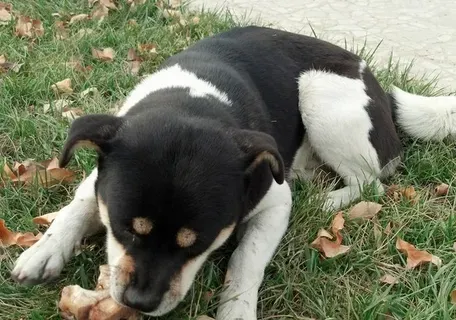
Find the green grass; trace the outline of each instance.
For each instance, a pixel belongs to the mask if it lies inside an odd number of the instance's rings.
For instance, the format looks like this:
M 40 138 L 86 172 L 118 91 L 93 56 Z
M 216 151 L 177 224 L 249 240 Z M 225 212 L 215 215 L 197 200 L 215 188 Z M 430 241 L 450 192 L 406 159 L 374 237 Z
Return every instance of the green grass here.
M 416 206 L 405 202 L 393 203 L 385 197 L 378 198 L 366 192 L 364 199 L 382 202 L 384 206 L 378 221 L 361 224 L 347 221 L 343 242 L 353 247 L 349 254 L 333 259 L 323 259 L 309 246 L 320 228 L 329 226 L 332 216 L 322 212 L 318 201 L 309 201 L 310 197 L 321 191 L 317 186 L 307 183 L 294 184 L 295 203 L 289 231 L 267 270 L 258 305 L 260 319 L 304 319 L 309 316 L 318 319 L 456 319 L 456 310 L 449 302 L 449 294 L 456 286 L 456 260 L 452 242 L 456 242 L 455 195 L 453 189 L 445 202 L 429 198 L 429 189 L 443 181 L 455 187 L 456 147 L 448 143 L 426 143 L 405 139 L 407 146 L 403 165 L 399 172 L 387 182 L 415 186 L 421 196 Z M 140 74 L 150 73 L 167 57 L 201 38 L 227 29 L 236 24 L 228 14 L 200 13 L 200 23 L 179 29 L 169 29 L 170 22 L 163 19 L 152 1 L 131 11 L 123 0 L 119 2 L 119 9 L 102 22 L 84 21 L 68 27 L 73 36 L 82 28 L 92 28 L 94 33 L 80 39 L 74 36 L 64 40 L 54 40 L 54 14 L 90 13 L 86 0 L 71 1 L 39 0 L 31 2 L 15 0 L 11 2 L 17 11 L 42 20 L 46 34 L 33 43 L 13 36 L 14 24 L 0 27 L 0 54 L 6 54 L 9 61 L 24 63 L 19 73 L 0 74 L 0 163 L 31 158 L 42 160 L 58 156 L 67 133 L 69 122 L 53 112 L 43 113 L 43 105 L 56 99 L 49 86 L 68 77 L 72 79 L 75 93 L 73 106 L 82 108 L 85 113 L 106 112 L 124 97 L 140 79 L 125 72 L 124 67 L 128 49 L 140 43 L 157 43 L 159 56 L 143 63 Z M 83 252 L 71 260 L 58 281 L 47 285 L 31 287 L 19 286 L 9 279 L 10 268 L 22 249 L 10 248 L 0 251 L 0 319 L 60 319 L 57 308 L 60 290 L 67 285 L 76 284 L 92 289 L 97 277 L 98 265 L 105 262 L 101 236 L 86 242 Z M 32 217 L 56 210 L 69 202 L 76 184 L 45 189 L 39 186 L 25 187 L 6 186 L 0 189 L 0 215 L 14 231 L 38 231 L 31 221 Z M 226 248 L 214 255 L 199 274 L 185 301 L 173 312 L 162 319 L 192 319 L 201 314 L 214 314 L 226 264 Z M 375 72 L 384 87 L 394 84 L 409 91 L 429 95 L 437 93 L 433 81 L 413 80 L 407 70 L 400 70 L 392 63 L 388 66 L 375 66 Z M 398 236 L 441 257 L 444 263 L 442 267 L 426 266 L 410 271 L 404 270 L 405 259 L 395 248 L 395 240 Z M 95 161 L 92 153 L 82 151 L 77 154 L 70 167 L 77 171 L 79 179 L 93 168 Z M 113 63 L 105 63 L 94 60 L 91 55 L 91 48 L 113 47 L 117 54 Z M 84 64 L 92 66 L 93 72 L 81 74 L 64 65 L 73 57 L 80 57 Z M 393 286 L 381 284 L 377 281 L 386 271 L 400 278 L 400 283 Z M 395 227 L 390 235 L 375 236 L 374 228 L 384 229 L 389 222 L 394 222 Z M 101 94 L 84 98 L 76 94 L 89 87 L 96 87 Z M 373 55 L 361 49 L 361 53 L 373 65 Z M 130 19 L 137 20 L 137 26 L 128 25 Z

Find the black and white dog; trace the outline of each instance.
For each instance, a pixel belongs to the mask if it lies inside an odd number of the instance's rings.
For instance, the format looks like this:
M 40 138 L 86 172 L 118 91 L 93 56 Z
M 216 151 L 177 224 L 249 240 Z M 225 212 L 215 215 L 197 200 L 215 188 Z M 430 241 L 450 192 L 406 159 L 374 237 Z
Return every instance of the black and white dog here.
M 265 270 L 287 228 L 292 202 L 289 182 L 296 177 L 311 179 L 317 167 L 324 163 L 343 179 L 345 186 L 326 195 L 325 209 L 335 210 L 359 197 L 366 183 L 383 192 L 380 180 L 392 174 L 400 161 L 401 147 L 396 125 L 412 137 L 433 140 L 456 137 L 456 97 L 421 97 L 393 88 L 390 94 L 384 92 L 364 61 L 356 55 L 329 43 L 313 38 L 263 27 L 244 27 L 235 29 L 203 40 L 167 60 L 158 71 L 144 79 L 130 94 L 117 116 L 105 115 L 90 115 L 79 118 L 72 125 L 61 158 L 61 167 L 68 163 L 76 147 L 83 145 L 94 147 L 99 153 L 98 167 L 79 186 L 71 203 L 64 207 L 42 239 L 20 256 L 12 273 L 13 278 L 22 283 L 35 284 L 57 277 L 82 238 L 106 228 L 108 261 L 111 268 L 111 296 L 119 302 L 153 316 L 162 315 L 175 308 L 184 297 L 205 260 L 230 237 L 235 229 L 243 230 L 239 243 L 230 259 L 226 276 L 226 288 L 221 295 L 216 319 L 256 319 L 258 290 Z

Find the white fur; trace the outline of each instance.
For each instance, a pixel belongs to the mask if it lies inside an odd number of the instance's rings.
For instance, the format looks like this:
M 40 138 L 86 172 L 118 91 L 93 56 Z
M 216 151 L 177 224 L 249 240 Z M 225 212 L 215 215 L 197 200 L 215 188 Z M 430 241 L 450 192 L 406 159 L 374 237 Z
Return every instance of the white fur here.
M 225 281 L 226 289 L 222 292 L 216 318 L 218 320 L 230 320 L 234 319 L 257 320 L 257 307 L 258 291 L 263 279 L 265 268 L 272 258 L 287 228 L 292 202 L 291 190 L 286 182 L 280 185 L 274 181 L 265 196 L 248 217 L 251 218 L 246 223 L 245 232 L 239 244 L 230 259 Z
M 80 185 L 76 191 L 74 198 L 68 205 L 62 208 L 56 218 L 40 240 L 31 247 L 22 253 L 16 262 L 11 275 L 22 283 L 33 283 L 45 281 L 56 277 L 59 275 L 67 261 L 72 257 L 75 248 L 81 241 L 84 237 L 97 233 L 102 229 L 102 225 L 99 219 L 94 187 L 97 176 L 97 169 L 95 169 Z
M 381 188 L 378 178 L 381 172 L 380 164 L 377 153 L 369 139 L 369 133 L 373 126 L 365 108 L 370 100 L 365 91 L 365 85 L 362 80 L 349 78 L 325 71 L 309 70 L 301 74 L 298 80 L 299 90 L 299 107 L 311 147 L 322 161 L 333 168 L 344 180 L 346 187 L 329 193 L 325 206 L 326 209 L 335 210 L 346 205 L 351 201 L 359 197 L 364 184 L 374 182 Z M 361 63 L 360 72 L 363 70 Z
M 123 116 L 133 107 L 139 102 L 151 93 L 162 89 L 171 88 L 189 88 L 191 97 L 203 97 L 208 95 L 213 97 L 228 105 L 232 104 L 226 93 L 222 92 L 211 83 L 198 77 L 192 72 L 182 69 L 178 63 L 150 75 L 143 80 L 131 91 L 119 112 L 117 116 Z
M 397 122 L 402 129 L 408 134 L 413 137 L 428 140 L 440 141 L 447 137 L 456 138 L 456 96 L 426 97 L 408 93 L 396 87 L 391 92 L 397 103 Z
M 290 175 L 290 179 L 295 179 L 300 178 L 304 180 L 309 181 L 315 176 L 315 171 L 320 164 L 316 158 L 311 146 L 307 134 L 303 140 L 302 144 L 296 153 L 291 166 Z

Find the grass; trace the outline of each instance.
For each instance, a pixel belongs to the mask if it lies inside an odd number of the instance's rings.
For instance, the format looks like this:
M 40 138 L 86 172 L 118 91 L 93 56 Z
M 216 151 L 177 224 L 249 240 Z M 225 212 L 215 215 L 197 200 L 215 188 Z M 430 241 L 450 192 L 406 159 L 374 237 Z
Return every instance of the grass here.
M 361 224 L 347 222 L 344 232 L 344 243 L 353 246 L 348 254 L 332 259 L 322 259 L 309 245 L 320 228 L 329 226 L 332 216 L 320 210 L 321 202 L 308 200 L 322 190 L 314 184 L 297 182 L 294 186 L 295 202 L 290 228 L 273 260 L 267 269 L 258 307 L 260 319 L 304 319 L 311 317 L 318 319 L 456 319 L 456 310 L 449 300 L 450 292 L 456 288 L 456 259 L 452 244 L 456 241 L 454 177 L 456 170 L 456 147 L 449 143 L 425 143 L 405 138 L 406 151 L 402 169 L 386 183 L 415 186 L 420 196 L 418 203 L 413 205 L 405 201 L 394 203 L 384 197 L 378 198 L 367 191 L 362 198 L 385 204 L 379 219 Z M 14 10 L 43 21 L 45 35 L 33 42 L 13 36 L 14 23 L 0 27 L 0 54 L 6 54 L 9 61 L 24 63 L 18 73 L 0 74 L 0 163 L 31 158 L 43 160 L 58 156 L 66 136 L 69 123 L 56 112 L 43 113 L 43 105 L 57 99 L 49 86 L 68 77 L 72 79 L 74 91 L 74 106 L 83 109 L 85 113 L 106 112 L 125 97 L 139 79 L 125 72 L 124 67 L 128 49 L 140 43 L 157 43 L 159 56 L 143 63 L 140 74 L 150 73 L 167 57 L 201 38 L 227 29 L 235 24 L 230 15 L 201 13 L 199 23 L 180 28 L 169 28 L 171 22 L 163 18 L 152 1 L 131 11 L 124 1 L 100 24 L 93 21 L 82 21 L 69 27 L 70 37 L 65 40 L 54 40 L 55 12 L 64 16 L 73 13 L 90 13 L 87 1 L 41 0 L 30 2 L 13 0 Z M 0 319 L 59 319 L 57 305 L 60 290 L 66 285 L 78 284 L 85 288 L 93 288 L 98 272 L 98 265 L 105 262 L 102 237 L 85 242 L 85 250 L 70 261 L 58 281 L 47 285 L 31 287 L 18 286 L 8 278 L 14 261 L 22 250 L 17 248 L 3 249 L 0 256 Z M 19 187 L 8 185 L 0 189 L 0 215 L 11 229 L 21 231 L 38 231 L 31 221 L 32 217 L 56 210 L 69 201 L 77 183 L 64 187 L 43 188 L 39 186 Z M 225 254 L 230 250 L 226 247 L 214 255 L 199 274 L 185 301 L 173 312 L 162 319 L 193 319 L 202 314 L 214 315 L 226 261 Z M 411 78 L 408 70 L 400 70 L 394 63 L 387 66 L 374 66 L 375 72 L 384 87 L 394 84 L 409 91 L 429 95 L 437 93 L 433 81 Z M 405 258 L 395 248 L 395 240 L 398 236 L 442 258 L 443 267 L 426 266 L 410 271 L 404 270 Z M 81 151 L 69 166 L 77 172 L 80 180 L 95 164 L 93 153 Z M 104 63 L 91 58 L 91 48 L 113 47 L 117 54 L 113 63 Z M 429 197 L 430 187 L 444 181 L 453 187 L 445 202 Z M 94 69 L 85 75 L 64 66 L 73 57 L 77 57 Z M 401 281 L 393 286 L 379 283 L 378 279 L 386 272 L 397 276 Z M 76 94 L 90 87 L 96 87 L 101 94 L 82 98 Z M 394 223 L 393 232 L 388 235 L 374 231 L 384 229 L 390 221 Z M 82 28 L 94 29 L 93 33 L 80 39 L 76 34 Z M 373 54 L 362 49 L 360 53 L 373 65 Z M 129 24 L 130 19 L 136 20 L 137 26 Z

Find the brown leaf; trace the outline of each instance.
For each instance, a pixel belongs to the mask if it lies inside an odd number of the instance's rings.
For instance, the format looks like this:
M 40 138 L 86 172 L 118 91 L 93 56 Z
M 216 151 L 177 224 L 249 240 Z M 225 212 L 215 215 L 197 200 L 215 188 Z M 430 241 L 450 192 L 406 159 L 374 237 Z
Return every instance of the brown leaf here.
M 13 16 L 12 15 L 11 13 L 12 9 L 12 5 L 8 3 L 6 3 L 0 2 L 0 25 L 6 25 L 11 21 Z
M 127 4 L 128 4 L 132 7 L 136 6 L 137 5 L 145 4 L 147 0 L 127 0 Z
M 57 184 L 64 183 L 68 183 L 73 181 L 75 177 L 74 172 L 67 169 L 61 168 L 58 167 L 58 158 L 53 158 L 53 159 L 41 162 L 42 163 L 30 162 L 30 164 L 25 165 L 25 162 L 18 167 L 19 172 L 21 172 L 20 168 L 22 168 L 22 173 L 18 174 L 16 172 L 16 177 L 9 180 L 14 183 L 18 183 L 31 184 L 35 182 L 39 184 L 44 187 L 49 187 Z
M 69 23 L 70 25 L 81 21 L 87 20 L 89 19 L 89 15 L 87 14 L 78 14 L 71 17 Z
M 56 21 L 55 23 L 56 35 L 56 39 L 59 40 L 63 40 L 68 38 L 69 34 L 68 30 L 66 29 L 65 24 L 63 21 Z
M 84 29 L 80 29 L 75 35 L 76 38 L 80 40 L 81 39 L 84 37 L 94 33 L 94 30 L 89 28 L 82 28 Z
M 43 112 L 46 113 L 50 110 L 51 110 L 51 106 L 55 112 L 60 113 L 73 102 L 67 99 L 57 99 L 59 100 L 55 100 L 50 103 L 47 103 L 43 105 Z
M 407 200 L 412 201 L 416 198 L 416 192 L 413 186 L 409 186 L 402 190 L 402 194 Z
M 370 219 L 376 216 L 380 211 L 382 207 L 382 205 L 374 202 L 370 202 L 362 201 L 352 207 L 348 213 L 348 217 L 351 219 Z
M 141 64 L 141 59 L 136 53 L 135 49 L 132 48 L 128 50 L 127 59 L 127 66 L 128 66 L 127 70 L 130 74 L 135 75 L 137 75 L 139 72 Z
M 99 4 L 106 7 L 110 9 L 117 9 L 117 7 L 112 0 L 99 0 Z
M 19 72 L 20 69 L 23 64 L 8 62 L 5 55 L 0 55 L 0 73 L 7 72 L 10 70 L 16 73 Z
M 191 20 L 193 24 L 199 24 L 200 20 L 200 17 L 196 16 L 191 19 Z
M 407 264 L 406 269 L 412 269 L 424 263 L 429 262 L 434 264 L 439 267 L 442 263 L 440 258 L 429 253 L 425 251 L 420 251 L 413 245 L 403 240 L 398 237 L 396 243 L 396 248 L 407 256 Z
M 451 299 L 451 303 L 454 304 L 456 304 L 456 290 L 453 290 L 450 295 Z
M 26 37 L 31 38 L 38 37 L 44 35 L 44 29 L 41 21 L 37 19 L 31 19 L 30 17 L 22 15 L 18 17 L 17 22 L 15 28 L 15 35 L 21 37 Z
M 147 43 L 143 44 L 139 44 L 138 46 L 138 50 L 140 55 L 145 57 L 149 59 L 153 59 L 158 55 L 157 48 L 156 44 L 150 43 Z
M 51 87 L 53 91 L 57 94 L 69 95 L 69 94 L 73 93 L 71 78 L 67 78 L 52 85 Z
M 343 217 L 342 212 L 338 212 L 333 220 L 331 229 L 336 239 L 333 241 L 329 240 L 333 237 L 325 230 L 321 228 L 316 239 L 310 245 L 322 252 L 325 257 L 329 258 L 337 256 L 345 253 L 349 251 L 350 246 L 342 245 L 342 236 L 340 232 L 344 227 L 344 223 L 345 221 Z
M 384 232 L 386 235 L 390 235 L 392 232 L 393 224 L 390 220 L 390 223 L 389 221 L 386 227 L 385 226 Z
M 409 186 L 404 188 L 402 188 L 397 185 L 391 185 L 387 190 L 386 192 L 387 196 L 388 196 L 395 201 L 398 201 L 403 198 L 409 201 L 411 202 L 409 203 L 415 204 L 416 203 L 418 199 L 417 194 L 414 187 L 413 186 Z
M 67 119 L 70 121 L 72 121 L 78 118 L 84 114 L 83 110 L 79 108 L 65 108 L 61 115 L 62 115 L 62 117 Z
M 54 212 L 46 214 L 33 218 L 32 222 L 38 225 L 45 225 L 49 226 L 56 217 L 58 215 L 59 211 L 55 211 L 57 212 Z
M 182 18 L 182 14 L 181 11 L 173 9 L 164 9 L 162 12 L 164 18 L 167 19 L 174 19 L 178 20 Z
M 449 185 L 445 183 L 441 183 L 440 185 L 436 186 L 434 190 L 434 194 L 436 197 L 440 197 L 445 196 L 448 194 L 449 189 Z
M 113 61 L 115 56 L 115 51 L 111 48 L 105 48 L 101 50 L 95 49 L 93 47 L 92 51 L 92 55 L 93 57 L 102 61 Z
M 138 26 L 138 24 L 136 20 L 132 19 L 131 18 L 128 22 L 128 25 L 133 26 Z
M 202 315 L 200 316 L 199 316 L 195 319 L 198 320 L 215 320 L 215 319 L 206 315 Z
M 399 282 L 397 278 L 389 274 L 384 274 L 379 280 L 380 282 L 390 284 L 395 284 Z
M 0 219 L 0 247 L 8 247 L 12 245 L 16 245 L 24 247 L 29 247 L 35 243 L 41 238 L 42 234 L 38 233 L 37 235 L 33 235 L 33 233 L 29 232 L 25 233 L 13 232 L 7 228 L 3 219 Z
M 105 6 L 101 5 L 97 5 L 92 12 L 91 15 L 92 18 L 98 20 L 103 21 L 104 18 L 109 15 L 109 8 Z

